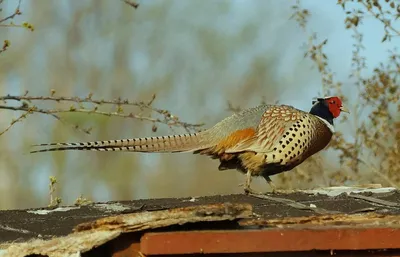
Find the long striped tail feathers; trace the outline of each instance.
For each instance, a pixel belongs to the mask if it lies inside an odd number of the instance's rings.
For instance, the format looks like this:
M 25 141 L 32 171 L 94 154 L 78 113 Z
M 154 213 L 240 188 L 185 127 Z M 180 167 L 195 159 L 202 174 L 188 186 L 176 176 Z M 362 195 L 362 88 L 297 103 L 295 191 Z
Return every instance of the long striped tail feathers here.
M 151 137 L 127 139 L 113 140 L 69 143 L 57 143 L 37 144 L 32 146 L 39 147 L 45 146 L 54 148 L 48 148 L 30 151 L 30 153 L 34 153 L 55 151 L 78 150 L 105 151 L 120 151 L 143 152 L 171 152 L 169 153 L 178 152 L 190 152 L 209 147 L 201 141 L 201 137 L 199 133 L 194 133 L 190 134 L 172 135 L 167 136 Z

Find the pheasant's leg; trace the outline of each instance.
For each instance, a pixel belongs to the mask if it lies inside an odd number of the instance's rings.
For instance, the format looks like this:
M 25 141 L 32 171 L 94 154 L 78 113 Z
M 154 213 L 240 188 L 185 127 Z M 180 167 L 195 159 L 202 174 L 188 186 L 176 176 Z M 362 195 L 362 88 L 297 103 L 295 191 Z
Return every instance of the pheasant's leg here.
M 276 186 L 272 181 L 269 176 L 264 176 L 265 179 L 272 189 L 272 193 L 290 193 L 290 191 L 284 190 L 278 190 Z
M 252 190 L 250 186 L 252 179 L 252 175 L 251 170 L 247 170 L 246 176 L 246 180 L 244 184 L 244 190 L 246 194 L 263 194 L 261 193 L 253 190 L 253 188 Z
M 276 186 L 272 181 L 269 176 L 264 176 L 265 179 L 269 185 L 272 189 L 272 192 L 276 192 L 277 191 Z

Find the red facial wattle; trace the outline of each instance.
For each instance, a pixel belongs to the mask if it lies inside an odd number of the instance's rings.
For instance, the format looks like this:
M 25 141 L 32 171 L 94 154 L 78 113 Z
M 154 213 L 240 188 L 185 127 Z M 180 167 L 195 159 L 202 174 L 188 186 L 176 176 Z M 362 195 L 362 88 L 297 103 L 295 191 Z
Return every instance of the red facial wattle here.
M 328 106 L 329 110 L 332 114 L 334 118 L 336 118 L 340 115 L 341 111 L 342 104 L 341 100 L 337 97 L 332 97 L 328 99 L 326 99 Z

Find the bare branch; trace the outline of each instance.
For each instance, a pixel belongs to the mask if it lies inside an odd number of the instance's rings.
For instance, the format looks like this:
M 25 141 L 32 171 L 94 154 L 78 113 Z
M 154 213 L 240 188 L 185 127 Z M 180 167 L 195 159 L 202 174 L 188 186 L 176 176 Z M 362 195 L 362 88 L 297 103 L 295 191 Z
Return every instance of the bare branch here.
M 65 119 L 63 119 L 57 115 L 56 114 L 48 113 L 44 110 L 38 109 L 36 107 L 30 108 L 26 105 L 22 105 L 18 107 L 4 106 L 0 106 L 0 109 L 6 109 L 16 111 L 26 111 L 25 116 L 34 112 L 45 114 L 47 114 L 59 121 L 63 123 L 68 125 L 68 123 L 63 120 Z M 77 130 L 83 132 L 87 134 L 90 134 L 91 128 L 87 128 L 87 129 L 81 127 L 77 125 L 73 125 L 72 127 Z M 5 130 L 1 135 L 8 131 L 8 129 Z
M 3 109 L 17 111 L 24 111 L 30 113 L 38 113 L 50 115 L 61 121 L 60 113 L 80 113 L 93 114 L 107 116 L 113 116 L 125 118 L 129 118 L 152 122 L 153 124 L 152 130 L 157 131 L 156 123 L 160 124 L 164 124 L 170 127 L 181 127 L 188 131 L 199 131 L 204 124 L 193 124 L 181 121 L 180 121 L 178 117 L 173 115 L 167 110 L 155 108 L 151 106 L 154 102 L 156 98 L 155 93 L 148 102 L 141 101 L 139 102 L 135 102 L 120 98 L 112 100 L 96 99 L 92 98 L 93 94 L 89 94 L 86 98 L 72 97 L 54 96 L 55 91 L 52 91 L 52 96 L 28 96 L 28 91 L 23 95 L 14 95 L 0 96 L 0 101 L 18 101 L 23 103 L 19 106 L 0 105 L 0 109 Z M 47 101 L 60 102 L 69 102 L 79 104 L 85 103 L 94 104 L 95 106 L 91 108 L 86 108 L 80 105 L 77 109 L 74 105 L 67 108 L 58 108 L 54 109 L 46 108 L 40 108 L 32 104 L 35 101 L 43 102 Z M 141 111 L 146 110 L 161 116 L 157 117 L 146 116 L 140 113 L 138 114 L 131 112 L 126 113 L 121 106 L 133 106 L 138 107 Z M 117 111 L 102 111 L 97 108 L 102 105 L 112 105 L 116 107 Z M 90 133 L 90 129 L 82 129 L 86 133 Z M 76 125 L 75 128 L 79 128 Z
M 374 12 L 372 8 L 373 7 L 367 4 L 367 3 L 363 1 L 359 1 L 368 11 L 371 15 L 372 15 L 382 23 L 384 24 L 385 30 L 389 29 L 390 30 L 396 34 L 398 36 L 400 36 L 400 30 L 394 28 L 390 21 L 391 20 L 385 19 L 382 16 L 381 10 L 379 13 Z
M 10 125 L 7 128 L 1 132 L 0 131 L 0 136 L 1 136 L 5 133 L 18 122 L 26 118 L 29 113 L 30 112 L 25 112 L 25 113 L 21 115 L 16 119 L 11 121 Z
M 17 101 L 33 101 L 37 100 L 44 101 L 53 101 L 60 102 L 64 101 L 66 102 L 85 103 L 89 103 L 101 105 L 101 104 L 124 105 L 128 105 L 146 108 L 150 106 L 154 101 L 157 95 L 153 95 L 151 100 L 147 103 L 141 102 L 131 102 L 131 100 L 118 98 L 113 100 L 95 99 L 92 98 L 93 94 L 90 93 L 87 97 L 83 98 L 77 97 L 69 97 L 57 96 L 59 97 L 54 96 L 54 91 L 52 96 L 28 96 L 26 91 L 24 95 L 20 96 L 16 95 L 12 95 L 0 96 L 0 101 L 14 100 Z
M 18 4 L 13 14 L 10 15 L 4 18 L 0 18 L 0 27 L 15 27 L 26 28 L 32 31 L 34 31 L 34 26 L 31 24 L 27 22 L 25 22 L 22 24 L 21 25 L 15 24 L 12 21 L 13 20 L 15 16 L 23 14 L 22 13 L 20 10 L 21 0 L 19 0 L 18 3 Z M 0 49 L 0 54 L 7 50 L 10 46 L 10 41 L 7 39 L 5 39 L 1 48 Z M 9 20 L 11 20 L 11 22 L 8 24 L 1 24 Z M 0 3 L 1 5 L 3 2 L 3 0 L 1 0 Z
M 139 7 L 139 4 L 134 1 L 128 0 L 123 0 L 125 3 L 131 6 L 136 9 Z
M 395 183 L 386 175 L 370 164 L 364 160 L 359 158 L 358 157 L 357 161 L 367 166 L 370 170 L 381 178 L 385 181 L 391 186 L 397 188 L 398 188 L 398 185 Z
M 21 0 L 19 0 L 17 7 L 14 12 L 14 13 L 2 19 L 0 19 L 0 23 L 2 23 L 6 21 L 14 18 L 15 16 L 20 15 L 23 13 L 20 10 Z M 2 3 L 1 1 L 0 3 Z

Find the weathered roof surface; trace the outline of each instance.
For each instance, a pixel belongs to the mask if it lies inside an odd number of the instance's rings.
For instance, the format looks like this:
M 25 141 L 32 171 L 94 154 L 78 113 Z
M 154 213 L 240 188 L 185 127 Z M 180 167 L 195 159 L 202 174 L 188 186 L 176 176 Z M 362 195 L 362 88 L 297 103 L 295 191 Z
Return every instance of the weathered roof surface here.
M 173 231 L 190 231 L 208 229 L 222 231 L 226 230 L 247 232 L 248 229 L 275 228 L 283 229 L 300 228 L 325 228 L 329 226 L 364 227 L 397 228 L 400 224 L 400 191 L 390 188 L 355 188 L 338 187 L 309 191 L 302 191 L 285 194 L 271 194 L 260 197 L 244 195 L 222 195 L 193 198 L 175 198 L 95 203 L 90 205 L 61 207 L 52 210 L 48 209 L 12 210 L 0 211 L 0 243 L 4 249 L 9 248 L 3 254 L 19 253 L 30 254 L 40 254 L 52 256 L 64 256 L 78 252 L 86 252 L 97 246 L 106 244 L 115 238 L 119 238 L 124 233 L 141 231 L 141 233 L 155 231 L 162 233 Z M 155 243 L 161 236 L 147 234 L 142 240 L 144 248 L 152 244 L 151 237 Z M 202 242 L 200 238 L 196 237 L 198 242 Z M 158 249 L 152 246 L 148 249 Z M 207 234 L 201 233 L 203 237 Z

